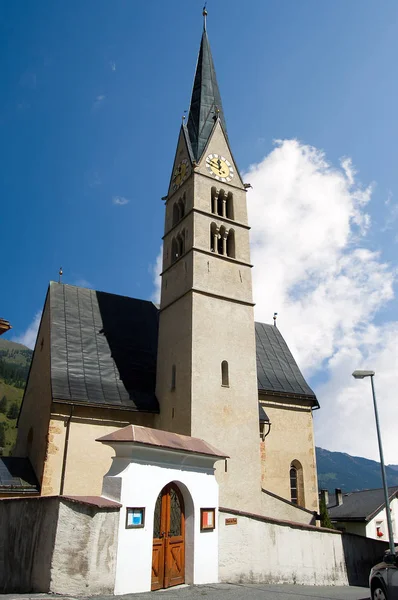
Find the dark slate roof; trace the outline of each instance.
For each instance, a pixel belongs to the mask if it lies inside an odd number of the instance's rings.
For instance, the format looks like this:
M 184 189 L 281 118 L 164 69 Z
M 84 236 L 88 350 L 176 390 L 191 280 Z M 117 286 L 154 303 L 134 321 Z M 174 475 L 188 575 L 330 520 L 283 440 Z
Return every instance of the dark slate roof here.
M 318 402 L 312 389 L 308 386 L 293 357 L 285 341 L 277 327 L 271 325 L 260 323 L 255 323 L 256 339 L 257 368 L 258 386 L 259 391 L 284 394 L 290 394 L 296 396 L 304 397 L 313 402 L 313 406 L 318 406 Z
M 159 408 L 155 393 L 158 322 L 158 309 L 150 302 L 73 286 L 51 282 L 50 287 L 51 353 L 51 377 L 53 398 L 66 401 L 124 408 L 149 412 L 158 412 Z
M 0 457 L 0 493 L 19 492 L 32 493 L 39 492 L 39 486 L 30 462 L 28 458 L 4 457 Z
M 155 393 L 158 326 L 158 307 L 150 302 L 73 286 L 51 282 L 49 292 L 51 331 L 51 380 L 54 399 L 78 403 L 125 408 L 147 412 L 158 412 L 159 408 Z M 317 405 L 316 397 L 305 381 L 278 328 L 256 322 L 258 390 L 283 395 L 292 395 L 311 401 L 313 406 Z M 265 418 L 259 407 L 260 417 Z
M 206 31 L 204 29 L 201 41 L 196 70 L 190 106 L 187 125 L 188 133 L 194 159 L 198 161 L 201 157 L 214 126 L 215 120 L 218 114 L 226 136 L 226 125 L 222 105 L 220 92 L 218 87 L 214 65 Z
M 339 506 L 335 506 L 335 495 L 329 495 L 328 511 L 331 519 L 340 521 L 353 520 L 362 520 L 367 521 L 372 519 L 383 508 L 384 502 L 384 492 L 382 488 L 380 489 L 375 489 L 352 492 L 343 494 L 343 503 Z M 390 501 L 398 492 L 398 486 L 388 488 Z
M 259 404 L 259 419 L 260 423 L 264 423 L 269 422 L 269 418 L 261 404 Z

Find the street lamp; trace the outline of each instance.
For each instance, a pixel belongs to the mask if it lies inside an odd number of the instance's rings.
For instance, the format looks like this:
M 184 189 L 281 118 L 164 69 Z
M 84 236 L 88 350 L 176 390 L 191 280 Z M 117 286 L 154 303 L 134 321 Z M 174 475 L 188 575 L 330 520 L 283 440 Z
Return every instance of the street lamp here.
M 394 537 L 389 504 L 388 488 L 387 486 L 385 470 L 384 459 L 381 436 L 380 431 L 378 414 L 375 391 L 373 378 L 375 374 L 375 372 L 371 370 L 357 370 L 352 373 L 352 376 L 356 379 L 363 379 L 370 376 L 375 416 L 376 426 L 378 440 L 382 477 L 385 501 L 385 507 L 387 518 L 390 553 L 395 555 Z

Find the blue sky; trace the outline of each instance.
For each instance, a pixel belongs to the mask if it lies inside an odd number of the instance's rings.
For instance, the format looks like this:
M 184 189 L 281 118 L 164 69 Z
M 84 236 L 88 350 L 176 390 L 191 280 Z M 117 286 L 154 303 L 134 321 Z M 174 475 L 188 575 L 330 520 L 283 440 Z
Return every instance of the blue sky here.
M 166 193 L 182 114 L 188 108 L 202 25 L 202 0 L 153 0 L 149 2 L 91 0 L 67 2 L 43 0 L 39 2 L 0 3 L 0 64 L 3 82 L 0 100 L 0 185 L 3 259 L 0 315 L 11 322 L 14 329 L 7 337 L 23 335 L 42 307 L 49 279 L 57 279 L 60 265 L 64 271 L 63 281 L 136 297 L 151 298 L 154 288 L 153 271 L 159 252 L 163 227 L 163 204 L 160 199 Z M 319 344 L 330 345 L 316 362 L 307 347 L 317 347 L 313 337 L 304 342 L 296 299 L 311 299 L 302 286 L 320 266 L 310 265 L 299 282 L 286 278 L 273 296 L 257 284 L 257 317 L 271 322 L 273 310 L 279 310 L 280 327 L 319 396 L 323 392 L 328 407 L 358 392 L 337 386 L 334 369 L 353 334 L 363 337 L 349 346 L 351 361 L 381 360 L 390 347 L 365 346 L 364 323 L 376 328 L 373 340 L 394 330 L 398 316 L 393 294 L 397 264 L 396 200 L 398 187 L 396 140 L 398 136 L 396 58 L 398 54 L 398 3 L 394 0 L 333 0 L 228 1 L 209 0 L 208 31 L 222 96 L 232 150 L 241 170 L 268 182 L 260 202 L 254 194 L 252 204 L 272 221 L 282 202 L 270 202 L 275 165 L 302 164 L 302 172 L 323 154 L 328 166 L 318 167 L 318 176 L 335 190 L 347 186 L 347 195 L 322 194 L 322 182 L 317 197 L 324 202 L 323 224 L 329 215 L 344 214 L 332 235 L 343 256 L 352 258 L 353 247 L 373 253 L 374 275 L 383 273 L 391 288 L 376 296 L 383 283 L 359 286 L 359 297 L 373 298 L 358 321 L 336 298 L 336 278 L 328 288 L 326 321 L 339 310 L 342 318 Z M 375 456 L 375 449 L 329 437 L 320 422 L 318 445 Z M 314 197 L 314 172 L 304 182 L 297 174 L 290 195 Z M 274 271 L 279 268 L 271 247 L 257 261 L 257 277 L 265 281 L 271 258 Z M 315 304 L 306 313 L 306 332 L 319 328 Z M 286 223 L 277 236 L 293 238 L 288 224 L 300 228 L 300 222 Z M 394 369 L 390 361 L 385 369 L 390 388 Z M 274 140 L 296 140 L 296 146 L 284 142 L 276 148 Z M 351 332 L 344 329 L 349 318 L 354 322 Z M 389 462 L 394 462 L 392 436 Z M 341 157 L 352 160 L 341 167 Z

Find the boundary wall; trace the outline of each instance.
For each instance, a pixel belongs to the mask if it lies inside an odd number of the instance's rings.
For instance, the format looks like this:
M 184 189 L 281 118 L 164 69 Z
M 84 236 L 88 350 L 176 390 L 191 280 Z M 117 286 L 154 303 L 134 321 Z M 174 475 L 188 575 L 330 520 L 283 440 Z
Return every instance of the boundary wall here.
M 278 520 L 231 509 L 219 508 L 219 578 L 221 582 L 238 583 L 268 583 L 272 584 L 287 583 L 313 585 L 347 585 L 368 586 L 369 569 L 380 560 L 388 547 L 387 543 L 351 534 L 344 534 L 339 531 L 286 521 Z

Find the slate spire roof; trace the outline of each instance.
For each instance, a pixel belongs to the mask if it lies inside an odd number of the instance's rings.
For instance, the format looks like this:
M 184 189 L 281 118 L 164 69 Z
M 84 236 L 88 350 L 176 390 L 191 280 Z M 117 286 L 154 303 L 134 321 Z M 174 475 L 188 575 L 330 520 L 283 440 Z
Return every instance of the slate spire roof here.
M 204 150 L 218 115 L 226 135 L 226 125 L 222 106 L 221 97 L 218 86 L 215 69 L 206 29 L 204 27 L 200 46 L 189 112 L 187 126 L 187 130 L 192 150 L 194 160 L 199 160 Z

